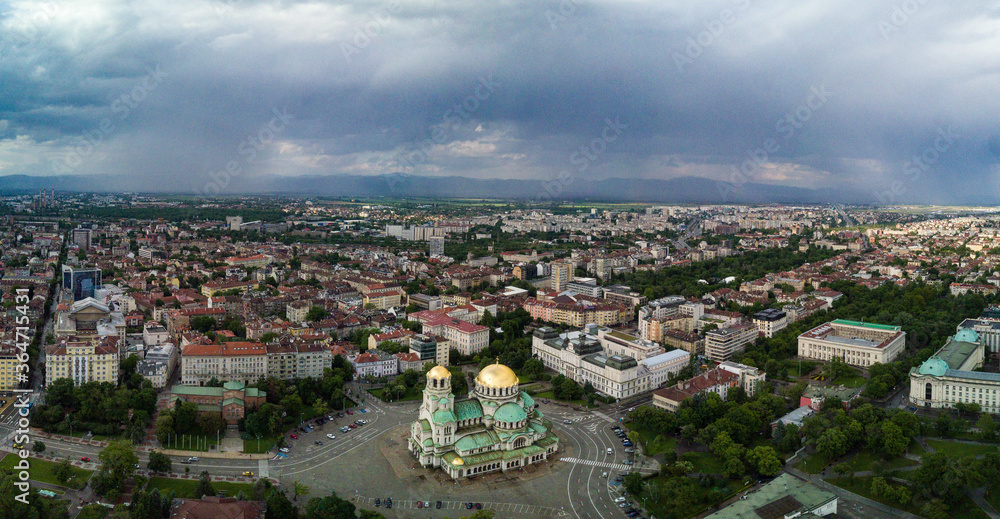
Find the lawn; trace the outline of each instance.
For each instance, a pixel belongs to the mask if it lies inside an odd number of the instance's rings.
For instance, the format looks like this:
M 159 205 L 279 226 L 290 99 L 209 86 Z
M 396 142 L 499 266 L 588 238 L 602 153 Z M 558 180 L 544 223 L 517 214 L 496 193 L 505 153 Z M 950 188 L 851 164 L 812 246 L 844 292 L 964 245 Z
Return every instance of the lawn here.
M 849 375 L 844 375 L 832 381 L 832 385 L 842 385 L 851 388 L 856 388 L 864 386 L 868 380 L 864 377 L 853 373 Z
M 885 460 L 878 454 L 868 449 L 864 449 L 859 452 L 849 461 L 835 465 L 838 466 L 846 464 L 851 464 L 855 472 L 867 471 L 872 470 L 873 465 L 878 461 L 882 461 L 886 470 L 890 470 L 917 465 L 918 462 L 901 456 L 891 460 Z
M 724 461 L 712 453 L 708 452 L 688 452 L 681 456 L 682 459 L 689 461 L 694 465 L 694 472 L 713 474 L 722 474 L 724 467 Z
M 927 452 L 920 443 L 915 440 L 909 444 L 907 451 L 908 454 L 920 456 L 926 454 Z
M 989 452 L 996 452 L 1000 447 L 992 445 L 982 445 L 970 444 L 932 439 L 927 439 L 926 443 L 937 452 L 941 452 L 946 454 L 950 457 L 962 457 L 983 455 Z
M 658 434 L 652 431 L 644 430 L 636 430 L 640 437 L 640 441 L 643 447 L 643 453 L 647 456 L 654 456 L 658 454 L 674 450 L 676 446 L 676 439 L 670 436 Z M 662 438 L 662 441 L 657 442 L 656 438 Z
M 147 489 L 158 488 L 161 494 L 165 494 L 173 490 L 178 498 L 193 498 L 193 492 L 198 484 L 198 479 L 186 480 L 169 478 L 155 477 L 150 479 Z M 212 486 L 216 492 L 225 491 L 227 496 L 234 497 L 241 491 L 248 495 L 252 490 L 254 484 L 248 483 L 212 482 Z
M 71 469 L 73 475 L 67 483 L 62 483 L 54 476 L 53 470 L 59 463 L 33 458 L 29 458 L 30 467 L 28 471 L 31 479 L 42 482 L 57 485 L 65 486 L 78 489 L 83 487 L 85 483 L 94 472 L 73 466 Z M 20 462 L 21 458 L 14 455 L 6 455 L 0 462 L 0 470 L 12 469 L 14 465 Z
M 544 399 L 556 400 L 562 402 L 568 403 L 585 407 L 587 407 L 586 401 L 581 399 L 575 400 L 569 400 L 557 399 L 554 395 L 553 390 L 543 391 L 544 392 L 529 393 L 535 400 Z
M 848 478 L 832 478 L 825 481 L 849 491 L 895 508 L 904 510 L 919 516 L 921 506 L 924 504 L 921 500 L 914 498 L 906 505 L 901 505 L 894 501 L 887 500 L 874 496 L 871 491 L 871 477 L 857 477 L 852 481 Z M 970 501 L 966 501 L 960 508 L 953 508 L 949 510 L 949 517 L 955 519 L 988 519 L 989 516 Z M 891 485 L 898 486 L 902 485 L 889 481 Z M 915 493 L 911 487 L 911 493 Z
M 810 474 L 816 474 L 822 471 L 831 461 L 827 456 L 817 453 L 806 456 L 802 461 L 795 465 L 796 468 Z
M 282 434 L 275 434 L 277 435 L 266 436 L 262 436 L 259 440 L 255 437 L 244 437 L 244 446 L 243 453 L 252 454 L 266 453 L 274 447 L 278 439 L 284 435 Z

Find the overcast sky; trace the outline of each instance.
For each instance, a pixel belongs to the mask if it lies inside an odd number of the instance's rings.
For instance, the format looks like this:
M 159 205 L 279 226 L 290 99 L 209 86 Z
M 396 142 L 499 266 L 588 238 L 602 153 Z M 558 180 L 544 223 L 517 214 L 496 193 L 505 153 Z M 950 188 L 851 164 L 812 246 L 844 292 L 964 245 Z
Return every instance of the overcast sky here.
M 345 2 L 141 0 L 135 2 L 69 1 L 42 3 L 0 0 L 0 175 L 127 174 L 185 190 L 229 166 L 247 175 L 411 174 L 548 179 L 567 173 L 583 178 L 703 176 L 715 180 L 856 189 L 886 198 L 961 202 L 963 192 L 998 192 L 1000 181 L 1000 3 L 923 1 L 698 0 L 362 1 Z

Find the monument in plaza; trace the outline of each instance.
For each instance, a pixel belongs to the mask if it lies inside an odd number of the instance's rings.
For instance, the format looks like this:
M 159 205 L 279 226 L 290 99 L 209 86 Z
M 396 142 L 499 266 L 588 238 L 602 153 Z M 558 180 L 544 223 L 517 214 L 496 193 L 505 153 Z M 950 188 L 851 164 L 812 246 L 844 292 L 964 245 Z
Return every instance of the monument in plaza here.
M 546 461 L 558 449 L 558 439 L 546 423 L 531 397 L 519 389 L 519 381 L 512 369 L 498 362 L 480 370 L 467 397 L 458 400 L 452 392 L 451 373 L 443 366 L 436 366 L 427 373 L 427 382 L 417 420 L 412 424 L 409 448 L 424 467 L 440 467 L 455 479 L 493 472 L 503 472 Z

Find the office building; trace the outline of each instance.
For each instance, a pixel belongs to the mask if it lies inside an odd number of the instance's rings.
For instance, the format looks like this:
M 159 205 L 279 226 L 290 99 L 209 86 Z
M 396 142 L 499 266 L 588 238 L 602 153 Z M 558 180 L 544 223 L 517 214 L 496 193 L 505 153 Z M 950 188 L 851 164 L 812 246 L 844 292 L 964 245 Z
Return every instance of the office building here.
M 73 295 L 74 301 L 94 297 L 95 291 L 102 287 L 101 274 L 101 270 L 94 268 L 79 268 L 66 265 L 63 265 L 62 272 L 62 281 L 63 289 L 70 290 Z
M 78 228 L 72 231 L 71 236 L 71 242 L 75 245 L 84 250 L 88 250 L 92 247 L 93 233 L 92 229 Z
M 745 349 L 747 345 L 753 343 L 759 335 L 756 327 L 748 324 L 736 324 L 729 327 L 710 330 L 705 335 L 705 355 L 712 360 L 723 362 L 731 359 Z

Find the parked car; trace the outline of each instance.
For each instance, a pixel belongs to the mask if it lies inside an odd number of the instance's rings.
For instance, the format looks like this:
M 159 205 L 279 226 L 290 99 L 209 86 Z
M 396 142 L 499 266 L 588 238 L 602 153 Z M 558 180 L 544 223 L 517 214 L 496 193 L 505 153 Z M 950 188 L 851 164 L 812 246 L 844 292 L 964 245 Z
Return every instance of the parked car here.
M 329 439 L 334 439 L 336 438 L 335 435 L 331 434 L 327 434 L 326 437 Z
M 416 504 L 416 506 L 418 509 L 422 509 L 423 507 L 423 503 L 422 501 L 418 501 Z
M 251 471 L 244 471 L 242 474 L 242 476 L 247 477 L 253 477 L 254 475 L 255 474 Z
M 566 419 L 567 420 L 563 420 L 563 424 L 570 424 L 574 423 L 570 420 Z
M 287 453 L 291 451 L 290 450 L 288 447 L 283 447 L 278 450 L 283 453 Z
M 89 457 L 85 456 L 83 456 L 82 458 L 81 456 L 81 461 L 84 462 L 89 462 L 91 461 Z
M 353 415 L 354 414 L 353 411 L 349 410 L 348 410 L 345 412 L 349 415 Z
M 436 509 L 441 509 L 443 504 L 442 501 L 438 500 L 436 503 Z
M 314 441 L 314 445 L 322 446 L 323 444 L 323 442 L 318 440 L 316 441 Z
M 289 436 L 293 439 L 297 439 L 299 438 L 297 434 L 293 433 Z
M 474 505 L 470 502 L 466 502 L 468 503 L 465 503 L 465 508 L 468 509 L 472 509 Z
M 381 499 L 379 498 L 375 498 L 374 503 L 374 504 L 376 507 L 380 507 L 381 505 Z

